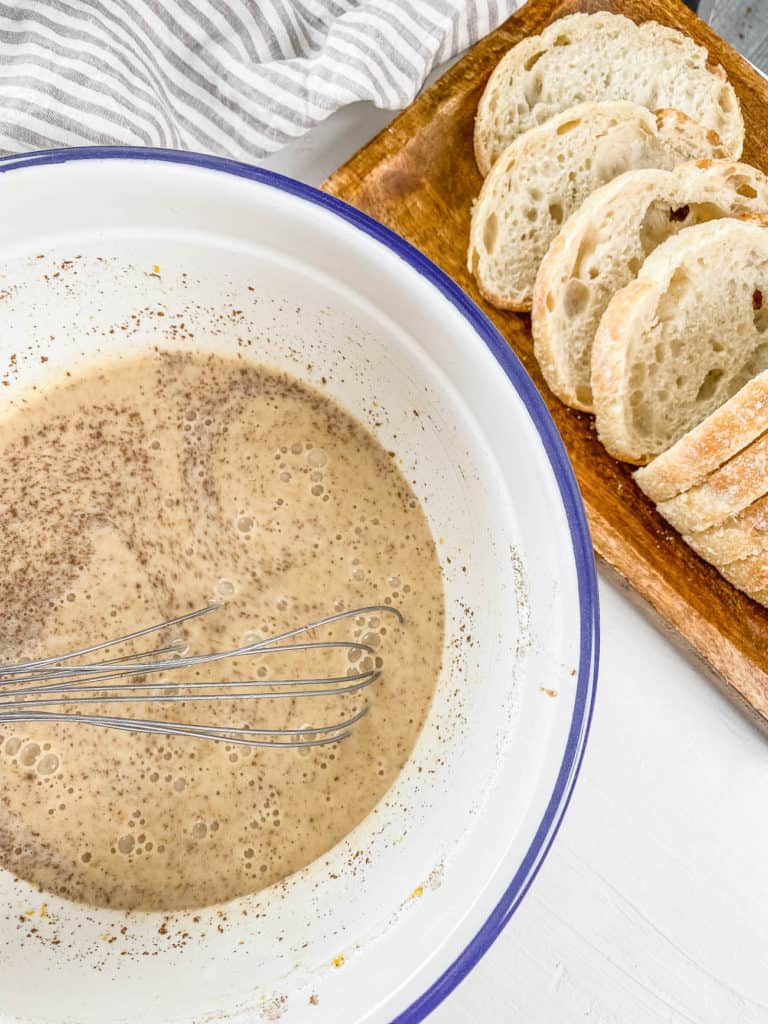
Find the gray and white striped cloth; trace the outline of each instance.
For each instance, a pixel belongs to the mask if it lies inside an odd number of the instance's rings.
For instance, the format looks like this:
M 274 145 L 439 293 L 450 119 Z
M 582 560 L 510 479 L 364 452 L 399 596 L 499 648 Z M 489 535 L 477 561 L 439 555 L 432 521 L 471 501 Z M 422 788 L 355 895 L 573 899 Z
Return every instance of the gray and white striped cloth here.
M 341 106 L 365 99 L 382 108 L 399 109 L 412 101 L 430 70 L 490 31 L 518 6 L 517 0 L 0 0 L 0 152 L 13 153 L 34 149 L 90 144 L 122 144 L 190 149 L 255 160 L 298 137 Z

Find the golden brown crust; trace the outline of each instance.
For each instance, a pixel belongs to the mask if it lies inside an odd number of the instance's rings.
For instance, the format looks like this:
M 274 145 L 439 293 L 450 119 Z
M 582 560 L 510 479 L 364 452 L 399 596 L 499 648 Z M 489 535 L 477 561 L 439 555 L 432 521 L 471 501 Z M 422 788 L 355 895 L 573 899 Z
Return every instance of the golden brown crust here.
M 643 280 L 635 280 L 615 294 L 604 313 L 594 340 L 592 359 L 592 393 L 598 436 L 608 452 L 618 459 L 636 465 L 644 465 L 652 458 L 652 454 L 639 452 L 632 449 L 623 412 L 625 404 L 622 399 L 626 390 L 626 371 L 629 340 L 634 315 L 643 299 L 655 291 L 655 283 Z
M 726 73 L 722 65 L 709 59 L 708 59 L 705 66 L 710 73 L 724 81 L 728 81 Z
M 473 151 L 476 164 L 481 175 L 485 178 L 490 171 L 491 165 L 487 158 L 481 143 L 481 139 L 482 131 L 477 127 L 480 117 L 479 108 L 475 120 L 473 134 Z
M 531 323 L 534 346 L 534 353 L 550 390 L 569 407 L 591 413 L 592 405 L 581 402 L 573 389 L 565 386 L 559 371 L 559 363 L 555 356 L 555 350 L 546 301 L 546 296 L 553 284 L 553 279 L 548 272 L 551 263 L 556 265 L 566 247 L 567 238 L 563 230 L 555 238 L 539 268 L 535 281 L 531 306 L 532 319 Z
M 730 582 L 739 589 L 763 603 L 768 591 L 768 554 L 761 553 L 731 563 L 726 566 L 720 567 L 721 574 Z
M 717 567 L 763 552 L 768 556 L 768 495 L 764 495 L 742 512 L 720 525 L 698 533 L 686 534 L 683 539 L 705 560 Z
M 514 312 L 526 313 L 531 311 L 531 303 L 516 304 L 500 295 L 488 289 L 481 283 L 480 279 L 476 277 L 476 281 L 478 290 L 483 298 L 497 309 Z
M 658 503 L 657 508 L 667 521 L 680 532 L 684 534 L 702 531 L 723 523 L 732 516 L 737 514 L 768 492 L 768 433 L 765 433 L 706 478 L 704 482 L 666 501 Z
M 650 464 L 635 473 L 635 480 L 643 491 L 655 502 L 668 500 L 705 480 L 707 476 L 761 435 L 768 427 L 768 371 L 765 371 L 746 385 L 732 398 Z

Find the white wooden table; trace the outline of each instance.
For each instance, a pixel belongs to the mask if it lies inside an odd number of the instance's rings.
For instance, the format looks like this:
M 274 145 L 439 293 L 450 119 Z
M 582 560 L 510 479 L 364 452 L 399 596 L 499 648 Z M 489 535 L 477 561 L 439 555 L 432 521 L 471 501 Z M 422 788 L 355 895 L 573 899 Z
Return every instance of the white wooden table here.
M 597 707 L 586 759 L 566 821 L 536 882 L 514 919 L 479 966 L 431 1017 L 435 1024 L 653 1024 L 754 1024 L 768 1022 L 768 741 L 716 692 L 695 664 L 683 657 L 614 586 L 601 579 L 602 651 Z M 341 112 L 265 165 L 316 185 L 385 125 L 393 116 L 361 103 Z
M 764 70 L 768 69 L 768 3 L 764 0 L 710 0 L 699 0 L 696 10 L 700 17 L 707 21 L 711 27 L 756 65 Z

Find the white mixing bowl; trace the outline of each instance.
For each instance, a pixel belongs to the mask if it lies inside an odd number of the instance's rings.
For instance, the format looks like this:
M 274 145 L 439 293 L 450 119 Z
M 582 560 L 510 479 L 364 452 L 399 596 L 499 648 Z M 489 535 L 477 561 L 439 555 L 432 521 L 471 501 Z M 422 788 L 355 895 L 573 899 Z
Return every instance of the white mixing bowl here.
M 591 547 L 579 494 L 556 430 L 524 370 L 484 316 L 439 270 L 393 234 L 333 198 L 289 180 L 225 160 L 159 151 L 86 149 L 28 155 L 0 160 L 0 374 L 3 403 L 98 358 L 116 359 L 151 345 L 241 353 L 323 386 L 397 453 L 427 512 L 444 568 L 448 616 L 445 661 L 432 711 L 409 764 L 374 814 L 325 857 L 269 891 L 195 914 L 123 914 L 86 908 L 44 894 L 0 871 L 0 1020 L 90 1024 L 273 1020 L 333 1024 L 421 1021 L 468 972 L 518 907 L 550 846 L 570 797 L 584 749 L 593 702 L 597 654 L 597 599 Z

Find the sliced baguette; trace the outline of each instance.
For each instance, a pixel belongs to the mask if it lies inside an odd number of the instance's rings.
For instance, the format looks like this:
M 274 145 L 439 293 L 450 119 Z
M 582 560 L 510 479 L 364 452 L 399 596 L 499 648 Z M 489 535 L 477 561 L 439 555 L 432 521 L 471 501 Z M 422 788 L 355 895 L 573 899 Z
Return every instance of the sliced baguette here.
M 768 371 L 764 371 L 744 386 L 737 394 L 651 463 L 635 472 L 635 479 L 643 491 L 658 503 L 659 512 L 682 532 L 684 540 L 703 558 L 721 570 L 733 562 L 756 557 L 768 557 L 768 439 Z
M 589 412 L 593 411 L 591 384 L 592 343 L 601 317 L 614 293 L 634 279 L 646 257 L 665 239 L 692 225 L 714 219 L 754 212 L 768 212 L 768 179 L 760 170 L 732 161 L 699 161 L 678 166 L 673 170 L 646 169 L 629 171 L 593 192 L 567 220 L 549 248 L 539 268 L 533 292 L 532 327 L 535 353 L 550 389 L 568 405 Z
M 553 22 L 540 35 L 526 38 L 508 52 L 491 75 L 478 107 L 474 136 L 475 154 L 480 171 L 485 176 L 506 147 L 523 133 L 543 123 L 548 118 L 579 102 L 627 100 L 650 109 L 676 108 L 719 134 L 728 156 L 738 159 L 742 150 L 744 127 L 738 100 L 721 67 L 708 63 L 708 52 L 679 31 L 651 21 L 638 25 L 623 16 L 603 12 L 590 15 L 578 13 Z
M 683 535 L 686 542 L 705 560 L 718 567 L 726 566 L 732 562 L 763 553 L 768 557 L 768 493 L 763 496 L 735 516 L 730 518 L 720 525 L 701 532 Z
M 665 501 L 704 481 L 713 472 L 768 430 L 768 369 L 749 381 L 734 396 L 646 466 L 635 471 L 634 477 L 641 489 L 655 502 Z
M 705 481 L 666 501 L 658 503 L 657 508 L 666 520 L 683 535 L 700 532 L 722 524 L 731 517 L 736 515 L 763 496 L 768 489 L 768 434 L 764 434 L 709 476 Z
M 733 562 L 720 568 L 721 574 L 732 584 L 752 598 L 765 606 L 768 606 L 768 555 L 764 553 Z
M 668 448 L 736 393 L 749 380 L 768 366 L 768 216 L 753 214 L 739 220 L 728 218 L 694 226 L 662 243 L 646 260 L 636 280 L 612 296 L 594 339 L 592 359 L 592 387 L 598 435 L 608 451 L 619 459 L 642 465 Z
M 487 177 L 473 210 L 467 264 L 485 298 L 499 308 L 530 310 L 537 267 L 564 222 L 594 189 L 630 169 L 647 167 L 670 168 L 686 160 L 723 157 L 725 153 L 716 136 L 677 111 L 668 110 L 652 113 L 635 103 L 584 103 L 565 111 L 523 135 L 509 146 Z

